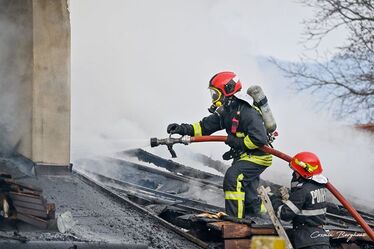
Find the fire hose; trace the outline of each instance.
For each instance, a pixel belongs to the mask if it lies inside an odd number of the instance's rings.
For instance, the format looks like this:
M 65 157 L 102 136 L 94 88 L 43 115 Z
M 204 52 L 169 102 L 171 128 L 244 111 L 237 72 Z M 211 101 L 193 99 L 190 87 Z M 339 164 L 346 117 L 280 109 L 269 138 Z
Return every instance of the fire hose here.
M 202 142 L 225 142 L 228 136 L 200 136 L 194 137 L 184 136 L 177 138 L 175 138 L 170 135 L 168 138 L 163 139 L 151 138 L 150 143 L 151 143 L 151 147 L 155 147 L 159 145 L 166 145 L 172 156 L 172 157 L 176 157 L 176 153 L 173 149 L 173 145 L 178 143 L 182 144 L 187 145 L 191 143 Z M 331 192 L 348 211 L 363 229 L 374 242 L 374 232 L 366 222 L 361 216 L 337 189 L 329 181 L 325 185 L 327 189 Z M 271 154 L 288 162 L 291 162 L 292 157 L 284 153 L 265 145 L 259 149 L 267 153 Z

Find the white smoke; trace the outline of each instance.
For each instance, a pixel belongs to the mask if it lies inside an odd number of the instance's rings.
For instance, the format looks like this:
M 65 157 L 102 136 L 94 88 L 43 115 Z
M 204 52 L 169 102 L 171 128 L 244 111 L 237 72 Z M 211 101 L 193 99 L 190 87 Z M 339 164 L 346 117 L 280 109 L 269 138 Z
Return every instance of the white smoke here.
M 324 108 L 315 108 L 317 98 L 303 94 L 296 94 L 289 89 L 290 83 L 270 64 L 264 61 L 263 56 L 281 56 L 289 54 L 292 49 L 298 50 L 295 33 L 299 34 L 302 29 L 292 30 L 293 21 L 282 22 L 282 18 L 292 14 L 285 7 L 293 4 L 287 3 L 277 8 L 268 4 L 252 3 L 248 1 L 179 1 L 171 0 L 149 1 L 123 1 L 119 0 L 105 1 L 80 0 L 71 2 L 72 40 L 72 150 L 75 159 L 89 153 L 104 154 L 108 151 L 126 149 L 117 142 L 129 139 L 145 139 L 151 137 L 166 137 L 166 125 L 172 122 L 195 122 L 208 114 L 207 109 L 210 104 L 207 86 L 210 77 L 218 71 L 231 70 L 237 72 L 246 88 L 251 84 L 260 84 L 268 96 L 274 115 L 277 120 L 280 136 L 274 145 L 280 150 L 292 155 L 303 150 L 312 151 L 319 155 L 324 166 L 326 176 L 344 193 L 374 203 L 373 194 L 370 190 L 370 182 L 374 175 L 373 164 L 373 137 L 355 131 L 348 126 L 333 120 Z M 275 159 L 274 166 L 266 170 L 264 177 L 285 185 L 289 180 L 290 171 L 285 163 Z M 191 150 L 201 152 L 218 159 L 229 148 L 225 145 L 201 144 L 189 146 Z M 303 11 L 295 11 L 296 19 L 301 18 Z M 287 44 L 293 40 L 295 46 Z M 135 142 L 133 146 L 141 146 Z
M 32 14 L 30 8 L 29 3 L 17 3 L 6 1 L 1 3 L 0 18 L 0 60 L 1 64 L 0 71 L 0 155 L 4 156 L 10 153 L 13 153 L 15 149 L 19 152 L 29 157 L 31 156 L 31 128 L 30 124 L 32 108 L 32 99 L 30 79 L 32 78 L 32 30 L 31 26 Z
M 352 125 L 334 120 L 329 114 L 329 110 L 319 105 L 317 97 L 302 93 L 294 93 L 290 90 L 270 87 L 269 94 L 272 108 L 278 123 L 278 129 L 280 136 L 274 144 L 278 149 L 292 156 L 297 153 L 303 151 L 310 151 L 316 153 L 320 158 L 324 169 L 324 173 L 335 186 L 340 190 L 349 198 L 367 206 L 371 206 L 374 202 L 374 194 L 371 190 L 370 183 L 374 176 L 374 135 L 354 129 Z M 284 171 L 286 164 L 278 159 L 276 159 L 274 167 L 266 172 L 264 176 L 275 181 L 285 184 L 279 176 L 283 176 L 286 171 Z M 279 72 L 274 72 L 270 66 L 265 75 L 264 82 L 269 82 L 278 78 L 278 84 L 284 87 L 288 83 L 284 80 Z M 279 173 L 274 175 L 274 171 Z

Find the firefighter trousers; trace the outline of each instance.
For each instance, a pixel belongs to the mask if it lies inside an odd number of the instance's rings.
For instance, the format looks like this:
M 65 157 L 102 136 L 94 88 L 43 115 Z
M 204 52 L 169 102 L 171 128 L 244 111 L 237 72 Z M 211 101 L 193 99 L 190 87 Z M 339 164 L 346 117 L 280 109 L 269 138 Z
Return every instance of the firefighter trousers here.
M 260 213 L 261 201 L 257 193 L 257 189 L 259 185 L 260 175 L 267 167 L 265 166 L 259 165 L 249 161 L 243 160 L 238 160 L 233 162 L 232 166 L 227 170 L 225 174 L 223 183 L 223 187 L 225 198 L 225 209 L 227 214 L 234 217 L 239 218 L 243 218 L 247 215 L 255 215 Z

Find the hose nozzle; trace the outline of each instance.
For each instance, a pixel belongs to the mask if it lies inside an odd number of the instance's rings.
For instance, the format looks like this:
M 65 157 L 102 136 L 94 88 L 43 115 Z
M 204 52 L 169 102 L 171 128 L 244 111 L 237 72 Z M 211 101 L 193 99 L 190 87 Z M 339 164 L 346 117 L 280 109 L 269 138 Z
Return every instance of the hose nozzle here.
M 151 137 L 150 142 L 151 147 L 155 147 L 159 145 L 160 145 L 160 143 L 158 139 L 156 138 L 152 138 Z
M 168 138 L 160 139 L 156 138 L 152 138 L 150 139 L 150 143 L 151 147 L 156 147 L 160 145 L 166 145 L 173 158 L 176 158 L 177 156 L 173 148 L 173 145 L 178 143 L 182 144 L 187 145 L 191 142 L 191 138 L 188 136 L 183 136 L 178 138 L 174 138 L 170 135 Z

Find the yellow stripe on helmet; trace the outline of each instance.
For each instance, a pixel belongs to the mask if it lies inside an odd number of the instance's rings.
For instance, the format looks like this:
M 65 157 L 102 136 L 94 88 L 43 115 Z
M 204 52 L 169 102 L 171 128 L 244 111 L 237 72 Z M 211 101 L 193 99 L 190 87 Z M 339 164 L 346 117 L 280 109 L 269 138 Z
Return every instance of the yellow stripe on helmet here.
M 308 163 L 306 163 L 297 159 L 296 157 L 295 159 L 295 163 L 302 167 L 307 171 L 310 173 L 311 173 L 317 169 L 318 169 L 318 165 L 316 165 L 314 166 Z

